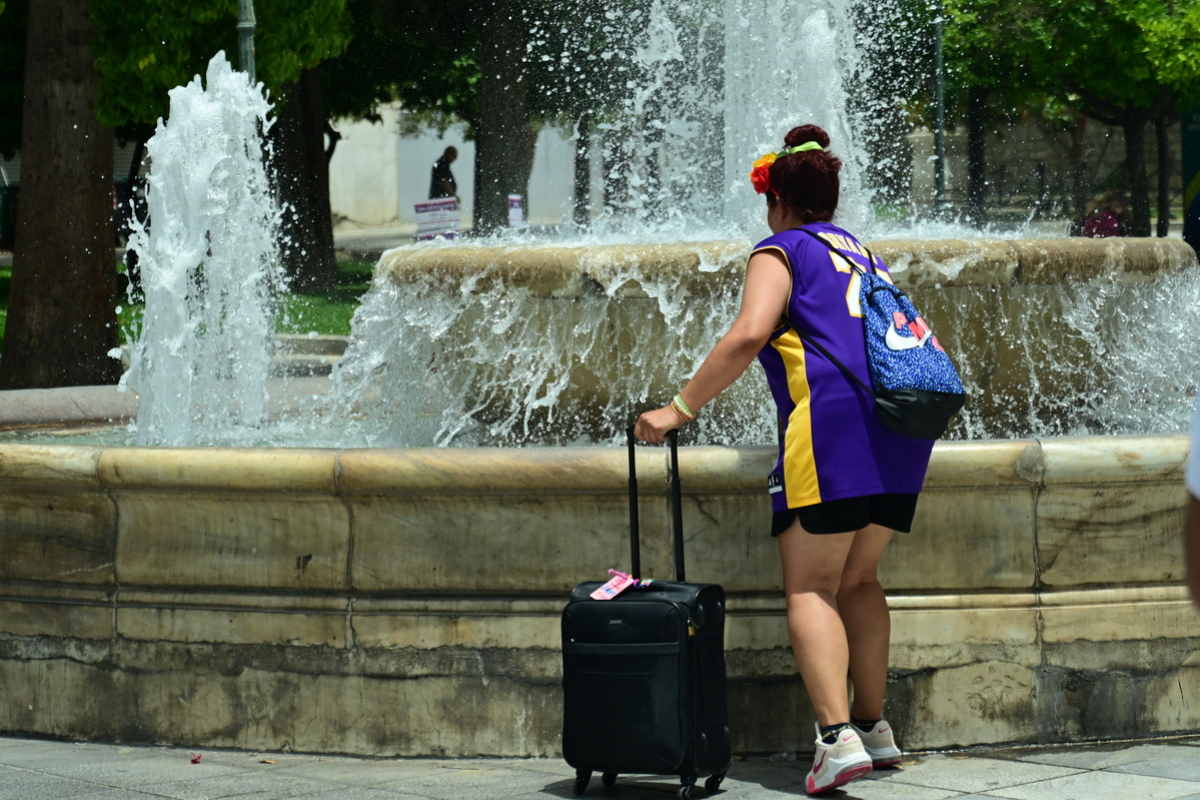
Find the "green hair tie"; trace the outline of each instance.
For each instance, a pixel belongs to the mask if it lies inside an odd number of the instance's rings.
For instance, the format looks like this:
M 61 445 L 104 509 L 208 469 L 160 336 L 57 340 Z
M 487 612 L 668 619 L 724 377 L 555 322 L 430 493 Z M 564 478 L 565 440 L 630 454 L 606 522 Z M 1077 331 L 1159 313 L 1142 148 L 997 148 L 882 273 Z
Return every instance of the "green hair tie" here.
M 818 150 L 823 150 L 823 147 L 818 143 L 814 141 L 810 141 L 794 147 L 785 149 L 776 153 L 776 157 L 781 158 L 799 152 Z

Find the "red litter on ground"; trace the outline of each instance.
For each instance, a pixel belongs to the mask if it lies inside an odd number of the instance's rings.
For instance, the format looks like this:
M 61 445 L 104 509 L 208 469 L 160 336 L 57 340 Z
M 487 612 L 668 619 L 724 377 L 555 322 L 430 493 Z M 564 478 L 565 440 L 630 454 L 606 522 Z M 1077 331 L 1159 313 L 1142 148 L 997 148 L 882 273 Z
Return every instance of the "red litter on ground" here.
M 195 752 L 191 753 L 191 764 L 199 764 L 202 758 L 202 754 L 194 753 Z

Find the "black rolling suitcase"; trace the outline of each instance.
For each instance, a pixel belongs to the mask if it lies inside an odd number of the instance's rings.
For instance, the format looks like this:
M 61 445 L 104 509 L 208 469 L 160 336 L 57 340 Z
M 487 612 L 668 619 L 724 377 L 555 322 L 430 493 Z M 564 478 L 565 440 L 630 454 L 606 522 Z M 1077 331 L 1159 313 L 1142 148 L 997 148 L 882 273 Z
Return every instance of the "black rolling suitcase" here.
M 676 580 L 632 586 L 607 601 L 591 598 L 604 582 L 584 582 L 574 589 L 562 617 L 564 714 L 563 751 L 567 763 L 576 769 L 575 795 L 583 794 L 594 772 L 601 772 L 604 786 L 612 786 L 619 774 L 671 774 L 680 776 L 679 799 L 688 799 L 698 778 L 707 777 L 704 788 L 711 793 L 718 790 L 732 761 L 726 701 L 726 676 L 724 654 L 724 591 L 719 585 L 685 583 L 682 526 L 676 438 L 672 431 L 670 468 Z M 628 432 L 632 578 L 640 575 L 636 474 L 632 428 Z

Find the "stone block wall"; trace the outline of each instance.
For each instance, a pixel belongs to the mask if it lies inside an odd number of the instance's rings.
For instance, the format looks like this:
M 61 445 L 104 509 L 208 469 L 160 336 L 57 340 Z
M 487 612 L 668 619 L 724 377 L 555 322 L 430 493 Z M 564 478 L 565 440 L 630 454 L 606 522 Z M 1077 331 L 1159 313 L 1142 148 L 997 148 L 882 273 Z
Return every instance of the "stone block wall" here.
M 380 755 L 551 755 L 558 752 L 561 718 L 559 614 L 572 585 L 628 564 L 626 456 L 620 448 L 348 450 L 190 450 L 8 445 L 0 454 L 0 731 L 88 739 Z M 1148 736 L 1200 729 L 1199 620 L 1181 586 L 1182 469 L 1188 441 L 1177 436 L 946 443 L 936 448 L 913 534 L 899 536 L 884 562 L 884 579 L 894 611 L 888 712 L 907 748 Z M 812 713 L 788 651 L 780 576 L 762 484 L 774 454 L 766 448 L 683 448 L 681 460 L 689 580 L 722 583 L 730 596 L 727 647 L 734 746 L 740 754 L 809 749 Z M 671 539 L 663 449 L 638 449 L 644 574 L 669 579 Z

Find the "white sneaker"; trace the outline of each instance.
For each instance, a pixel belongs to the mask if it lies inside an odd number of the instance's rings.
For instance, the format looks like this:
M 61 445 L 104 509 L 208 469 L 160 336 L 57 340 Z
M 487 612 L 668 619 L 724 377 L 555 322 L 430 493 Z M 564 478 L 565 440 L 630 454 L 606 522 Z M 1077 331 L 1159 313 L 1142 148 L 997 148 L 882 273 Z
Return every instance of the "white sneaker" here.
M 900 762 L 902 753 L 895 743 L 891 725 L 885 720 L 879 720 L 871 731 L 863 733 L 860 729 L 855 729 L 859 734 L 865 750 L 871 758 L 873 766 L 875 769 L 895 766 Z
M 833 744 L 824 744 L 819 735 L 819 727 L 813 766 L 806 778 L 806 791 L 810 794 L 817 794 L 846 784 L 871 772 L 873 768 L 871 756 L 867 753 L 856 729 L 850 725 L 838 733 L 837 741 Z

